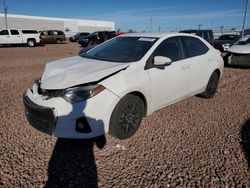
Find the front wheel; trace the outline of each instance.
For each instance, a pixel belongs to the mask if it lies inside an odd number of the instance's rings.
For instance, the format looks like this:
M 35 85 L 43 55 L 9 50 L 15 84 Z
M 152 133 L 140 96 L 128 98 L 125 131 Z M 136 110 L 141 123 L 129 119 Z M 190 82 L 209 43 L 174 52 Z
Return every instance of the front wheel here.
M 27 45 L 30 47 L 34 47 L 36 43 L 35 40 L 31 39 L 27 41 Z
M 205 98 L 212 98 L 215 94 L 217 90 L 219 82 L 219 77 L 218 73 L 214 72 L 213 72 L 208 82 L 206 89 L 202 94 L 201 92 L 201 96 Z
M 144 104 L 142 100 L 138 97 L 133 95 L 128 94 L 130 95 L 127 95 L 119 101 L 112 113 L 110 121 L 109 132 L 111 135 L 121 140 L 124 139 L 130 138 L 131 136 L 135 134 L 140 125 L 142 118 L 144 114 Z

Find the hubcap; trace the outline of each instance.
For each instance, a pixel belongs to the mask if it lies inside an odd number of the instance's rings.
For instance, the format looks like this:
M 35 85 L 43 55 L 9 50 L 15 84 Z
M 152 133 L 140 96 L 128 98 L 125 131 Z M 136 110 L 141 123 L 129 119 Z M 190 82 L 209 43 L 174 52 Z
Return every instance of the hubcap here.
M 139 113 L 136 107 L 136 105 L 132 104 L 127 104 L 129 105 L 125 106 L 119 118 L 118 122 L 120 127 L 122 131 L 127 132 L 129 132 L 137 128 L 139 117 Z

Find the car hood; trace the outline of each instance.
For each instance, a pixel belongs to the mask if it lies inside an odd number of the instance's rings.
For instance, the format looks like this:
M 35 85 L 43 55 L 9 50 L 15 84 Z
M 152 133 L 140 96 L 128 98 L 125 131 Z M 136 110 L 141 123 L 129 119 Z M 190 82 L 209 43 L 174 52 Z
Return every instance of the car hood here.
M 41 81 L 41 89 L 52 89 L 54 90 L 59 89 L 63 89 L 78 85 L 97 81 L 114 73 L 128 67 L 130 63 L 120 63 L 103 61 L 84 58 L 79 56 L 64 59 L 56 61 L 46 64 L 45 70 L 42 76 Z
M 228 52 L 239 54 L 250 54 L 250 46 L 248 45 L 234 45 L 227 49 Z

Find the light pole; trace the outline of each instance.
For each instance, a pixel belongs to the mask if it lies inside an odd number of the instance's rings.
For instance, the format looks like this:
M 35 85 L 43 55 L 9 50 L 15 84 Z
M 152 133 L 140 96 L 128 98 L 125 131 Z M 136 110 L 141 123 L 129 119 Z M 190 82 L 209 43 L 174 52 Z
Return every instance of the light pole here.
M 7 21 L 7 16 L 8 10 L 7 12 L 8 7 L 6 5 L 5 0 L 3 0 L 3 5 L 5 17 L 5 24 L 6 28 L 8 28 Z
M 220 26 L 221 35 L 223 35 L 224 30 L 224 26 Z
M 242 30 L 242 38 L 244 35 L 245 25 L 247 13 L 249 0 L 247 0 L 246 3 L 245 12 L 243 21 Z

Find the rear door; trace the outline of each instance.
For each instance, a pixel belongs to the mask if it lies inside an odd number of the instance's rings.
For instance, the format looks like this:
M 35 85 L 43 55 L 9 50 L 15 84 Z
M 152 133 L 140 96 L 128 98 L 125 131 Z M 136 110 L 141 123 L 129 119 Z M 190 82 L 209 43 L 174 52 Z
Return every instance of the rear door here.
M 10 39 L 12 44 L 21 44 L 22 42 L 22 38 L 21 34 L 18 30 L 12 29 L 10 31 L 11 36 Z
M 56 41 L 54 37 L 53 31 L 49 30 L 48 32 L 47 30 L 47 42 L 52 43 Z
M 0 44 L 11 44 L 11 42 L 9 30 L 5 29 L 3 30 L 1 30 L 0 33 Z
M 207 85 L 207 82 L 210 76 L 211 72 L 208 68 L 211 68 L 210 64 L 214 61 L 213 57 L 209 54 L 209 49 L 200 39 L 193 37 L 192 37 L 185 36 L 181 37 L 184 49 L 186 60 L 189 61 L 190 77 L 189 75 L 190 83 L 189 92 L 193 94 L 195 94 Z

